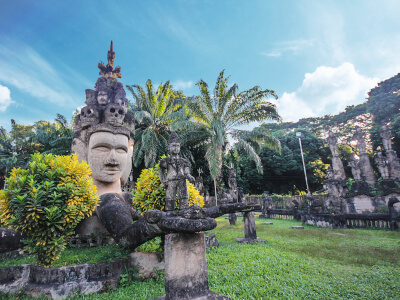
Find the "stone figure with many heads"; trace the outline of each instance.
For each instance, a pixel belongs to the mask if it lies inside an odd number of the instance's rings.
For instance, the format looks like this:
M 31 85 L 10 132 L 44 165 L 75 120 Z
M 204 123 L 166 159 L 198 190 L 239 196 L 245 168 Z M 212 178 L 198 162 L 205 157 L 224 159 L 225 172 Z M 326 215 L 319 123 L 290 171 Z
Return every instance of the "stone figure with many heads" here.
M 125 184 L 130 174 L 132 166 L 132 161 L 134 129 L 134 117 L 127 112 L 128 102 L 123 86 L 117 79 L 121 77 L 121 67 L 113 68 L 115 54 L 112 42 L 108 54 L 108 64 L 99 63 L 100 75 L 95 86 L 95 90 L 86 90 L 86 105 L 76 117 L 72 151 L 78 154 L 80 160 L 87 160 L 91 168 L 93 181 L 97 188 L 97 192 L 100 196 L 100 202 L 92 216 L 86 219 L 77 227 L 76 232 L 82 235 L 97 233 L 111 234 L 114 239 L 122 246 L 133 249 L 148 240 L 160 235 L 161 231 L 157 226 L 148 223 L 132 206 L 132 193 L 122 193 L 121 186 Z

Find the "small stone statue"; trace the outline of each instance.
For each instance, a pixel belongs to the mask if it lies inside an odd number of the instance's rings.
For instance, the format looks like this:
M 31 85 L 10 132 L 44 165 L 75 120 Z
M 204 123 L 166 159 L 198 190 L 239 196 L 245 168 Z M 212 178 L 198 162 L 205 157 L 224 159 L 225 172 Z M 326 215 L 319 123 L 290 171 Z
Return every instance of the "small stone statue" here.
M 351 168 L 351 169 L 353 176 L 354 180 L 358 181 L 362 180 L 361 171 L 357 161 L 355 158 L 355 154 L 353 153 L 351 153 L 351 156 L 349 161 L 349 165 Z
M 262 213 L 263 215 L 267 215 L 267 210 L 272 208 L 272 199 L 269 194 L 269 191 L 264 191 L 264 194 L 262 208 Z
M 387 159 L 381 154 L 383 153 L 379 151 L 375 159 L 377 165 L 380 173 L 383 179 L 389 179 L 390 176 L 389 171 L 389 165 Z
M 356 126 L 356 131 L 353 137 L 354 137 L 355 140 L 357 140 L 357 145 L 360 151 L 360 154 L 365 153 L 367 153 L 366 152 L 365 133 L 363 132 L 359 126 Z
M 329 131 L 327 141 L 329 142 L 329 146 L 332 154 L 332 156 L 337 156 L 338 154 L 337 138 L 336 137 L 332 131 Z
M 329 166 L 326 171 L 326 172 L 328 179 L 333 179 L 334 175 L 334 172 L 331 166 Z
M 388 151 L 392 150 L 391 139 L 392 136 L 391 133 L 390 129 L 388 128 L 386 124 L 382 124 L 380 131 L 380 137 L 382 138 L 382 142 L 384 147 L 386 151 Z
M 171 132 L 168 142 L 168 147 L 170 156 L 160 160 L 159 177 L 163 188 L 166 189 L 165 210 L 169 215 L 173 215 L 175 209 L 176 195 L 178 192 L 178 195 L 180 210 L 186 209 L 189 207 L 188 200 L 189 197 L 186 183 L 186 179 L 195 184 L 195 178 L 190 175 L 189 163 L 186 159 L 179 157 L 180 147 L 180 140 L 176 132 Z M 164 175 L 166 170 L 167 172 L 166 176 Z

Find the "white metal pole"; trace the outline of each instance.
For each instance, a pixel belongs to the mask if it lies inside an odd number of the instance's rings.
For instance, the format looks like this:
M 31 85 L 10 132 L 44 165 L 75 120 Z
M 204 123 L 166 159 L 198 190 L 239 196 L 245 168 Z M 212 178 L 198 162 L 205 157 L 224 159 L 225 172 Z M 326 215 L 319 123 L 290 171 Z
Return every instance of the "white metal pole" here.
M 214 179 L 215 194 L 215 206 L 219 205 L 217 203 L 217 192 L 216 183 L 216 179 Z
M 306 171 L 306 168 L 304 158 L 302 146 L 301 139 L 301 137 L 299 137 L 299 141 L 301 152 L 302 159 L 304 171 L 306 184 L 307 190 L 308 195 L 310 195 L 308 183 Z

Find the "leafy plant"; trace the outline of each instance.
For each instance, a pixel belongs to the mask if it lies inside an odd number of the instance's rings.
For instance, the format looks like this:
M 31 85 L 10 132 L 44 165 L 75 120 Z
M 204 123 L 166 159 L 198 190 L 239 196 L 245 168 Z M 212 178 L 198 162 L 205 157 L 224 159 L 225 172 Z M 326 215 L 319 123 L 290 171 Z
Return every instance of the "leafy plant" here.
M 165 199 L 166 191 L 162 188 L 161 183 L 159 179 L 158 173 L 159 169 L 159 162 L 154 168 L 144 169 L 141 174 L 137 181 L 136 186 L 133 197 L 133 204 L 139 211 L 143 213 L 150 209 L 163 210 L 165 205 Z M 200 206 L 204 205 L 203 197 L 198 192 L 193 184 L 186 180 L 189 196 L 189 205 L 195 204 Z M 176 204 L 178 208 L 178 200 Z
M 56 260 L 67 245 L 68 237 L 72 235 L 77 224 L 86 217 L 91 215 L 99 199 L 91 178 L 89 165 L 85 162 L 79 164 L 77 155 L 67 156 L 57 156 L 50 154 L 37 154 L 32 155 L 32 159 L 27 169 L 13 169 L 10 176 L 7 180 L 7 190 L 0 191 L 0 218 L 5 225 L 21 233 L 26 235 L 25 243 L 36 257 L 39 265 L 48 267 Z

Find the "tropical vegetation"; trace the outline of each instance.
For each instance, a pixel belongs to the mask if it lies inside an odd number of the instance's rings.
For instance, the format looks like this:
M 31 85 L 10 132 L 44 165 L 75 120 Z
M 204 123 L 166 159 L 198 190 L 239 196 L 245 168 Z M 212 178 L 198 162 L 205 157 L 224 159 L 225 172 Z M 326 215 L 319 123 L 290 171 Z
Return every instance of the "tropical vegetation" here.
M 36 257 L 39 265 L 48 267 L 59 258 L 60 253 L 64 250 L 69 237 L 74 234 L 74 229 L 81 220 L 91 215 L 99 199 L 91 177 L 89 165 L 85 162 L 79 163 L 77 155 L 67 156 L 57 156 L 50 154 L 43 154 L 35 153 L 32 157 L 27 169 L 16 168 L 12 169 L 11 175 L 7 180 L 7 190 L 0 190 L 0 218 L 4 225 L 17 231 L 26 236 L 25 241 L 27 247 Z
M 145 168 L 153 168 L 162 155 L 167 154 L 167 144 L 170 132 L 170 125 L 178 119 L 184 117 L 182 110 L 183 94 L 174 91 L 172 86 L 169 81 L 160 84 L 155 91 L 152 81 L 148 79 L 145 87 L 138 85 L 126 86 L 131 93 L 135 101 L 129 110 L 134 114 L 136 123 L 135 136 L 135 145 L 133 155 L 133 165 L 138 168 L 143 161 Z
M 196 84 L 200 90 L 200 96 L 188 98 L 185 109 L 189 118 L 178 121 L 172 125 L 176 128 L 182 128 L 186 131 L 182 133 L 185 140 L 194 141 L 199 145 L 205 146 L 206 150 L 205 157 L 207 161 L 211 176 L 214 181 L 220 176 L 221 170 L 223 163 L 223 156 L 229 143 L 229 138 L 231 138 L 236 142 L 235 149 L 242 149 L 255 163 L 258 171 L 262 173 L 262 165 L 257 152 L 264 146 L 279 152 L 280 150 L 280 142 L 266 130 L 260 129 L 250 131 L 238 129 L 239 127 L 257 121 L 259 122 L 268 120 L 279 121 L 281 120 L 275 105 L 267 100 L 269 98 L 277 99 L 277 96 L 273 90 L 263 90 L 257 86 L 245 91 L 239 93 L 236 83 L 229 87 L 228 83 L 229 77 L 224 77 L 224 70 L 219 75 L 217 79 L 213 94 L 210 93 L 207 83 L 201 80 Z

